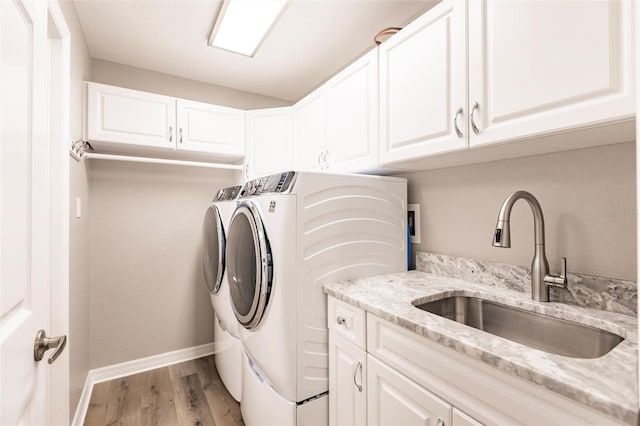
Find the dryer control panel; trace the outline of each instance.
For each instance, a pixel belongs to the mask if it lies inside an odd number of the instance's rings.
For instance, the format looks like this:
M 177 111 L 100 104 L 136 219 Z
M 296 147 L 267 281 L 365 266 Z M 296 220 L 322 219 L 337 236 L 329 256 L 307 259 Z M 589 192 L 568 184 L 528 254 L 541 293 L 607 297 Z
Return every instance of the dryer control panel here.
M 246 182 L 242 189 L 241 197 L 254 196 L 271 193 L 285 193 L 290 189 L 294 180 L 296 173 L 292 171 L 267 176 Z

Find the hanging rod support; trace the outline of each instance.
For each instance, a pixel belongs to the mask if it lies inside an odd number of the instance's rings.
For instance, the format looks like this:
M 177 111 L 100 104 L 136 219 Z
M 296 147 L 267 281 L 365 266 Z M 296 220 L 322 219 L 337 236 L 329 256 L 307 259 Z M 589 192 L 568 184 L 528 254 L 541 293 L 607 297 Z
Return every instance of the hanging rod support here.
M 89 142 L 83 139 L 79 139 L 71 143 L 70 154 L 76 161 L 82 161 L 86 152 L 93 150 Z

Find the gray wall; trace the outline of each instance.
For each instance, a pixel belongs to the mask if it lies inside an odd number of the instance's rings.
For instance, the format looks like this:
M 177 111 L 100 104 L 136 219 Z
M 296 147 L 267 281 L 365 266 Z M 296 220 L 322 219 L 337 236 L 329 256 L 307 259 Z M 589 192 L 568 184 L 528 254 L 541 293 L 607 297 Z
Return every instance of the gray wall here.
M 89 224 L 89 213 L 88 177 L 84 163 L 79 163 L 71 158 L 70 163 L 70 231 L 69 311 L 69 335 L 68 346 L 70 370 L 70 412 L 73 416 L 83 388 L 89 368 Z M 83 137 L 83 102 L 82 81 L 90 78 L 91 71 L 89 53 L 72 1 L 61 1 L 60 5 L 71 34 L 70 95 L 70 125 L 71 139 L 76 140 Z M 76 206 L 76 198 L 80 198 L 84 214 L 78 220 L 75 216 Z
M 108 162 L 92 162 L 90 166 L 90 196 L 91 208 L 90 229 L 91 319 L 91 368 L 95 368 L 198 345 L 213 341 L 213 312 L 203 275 L 200 249 L 202 220 L 206 209 L 217 189 L 234 184 L 233 172 L 199 168 Z
M 243 109 L 256 109 L 291 105 L 291 102 L 283 100 L 192 80 L 102 60 L 92 59 L 92 81 L 107 84 L 192 100 Z
M 413 245 L 413 249 L 483 260 L 530 266 L 533 255 L 533 221 L 529 206 L 523 200 L 516 203 L 512 212 L 512 249 L 492 248 L 491 241 L 500 205 L 512 191 L 526 190 L 534 194 L 540 202 L 545 215 L 547 256 L 553 272 L 559 270 L 559 257 L 566 256 L 570 271 L 593 275 L 631 280 L 637 280 L 636 236 L 635 142 L 620 144 L 444 169 L 400 174 L 409 180 L 408 202 L 421 204 L 421 244 Z

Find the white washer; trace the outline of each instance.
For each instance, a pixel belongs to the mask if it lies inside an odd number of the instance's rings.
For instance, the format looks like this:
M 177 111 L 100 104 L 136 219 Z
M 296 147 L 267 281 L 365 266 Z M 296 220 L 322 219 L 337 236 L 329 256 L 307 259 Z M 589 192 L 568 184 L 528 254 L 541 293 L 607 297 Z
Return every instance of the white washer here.
M 240 402 L 242 381 L 241 372 L 242 359 L 240 337 L 240 327 L 235 317 L 230 301 L 226 267 L 226 233 L 242 187 L 236 186 L 222 189 L 216 195 L 212 203 L 207 209 L 204 220 L 203 229 L 204 236 L 203 251 L 203 265 L 205 278 L 214 310 L 214 325 L 215 359 L 216 367 L 223 383 L 234 399 Z
M 326 296 L 322 290 L 325 283 L 406 270 L 407 243 L 406 216 L 406 180 L 399 178 L 314 172 L 287 172 L 247 182 L 244 186 L 229 227 L 227 245 L 229 288 L 234 312 L 241 325 L 241 336 L 244 352 L 241 408 L 246 425 L 269 424 L 289 425 L 328 424 L 328 342 Z

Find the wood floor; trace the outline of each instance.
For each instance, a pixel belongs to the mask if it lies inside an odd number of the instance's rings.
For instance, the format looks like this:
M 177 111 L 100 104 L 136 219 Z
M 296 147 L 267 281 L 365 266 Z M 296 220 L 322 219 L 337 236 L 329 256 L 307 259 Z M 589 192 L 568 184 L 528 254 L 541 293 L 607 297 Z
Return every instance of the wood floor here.
M 208 426 L 213 425 L 244 425 L 241 415 L 239 405 L 226 390 L 216 370 L 213 356 L 210 356 L 94 385 L 88 410 L 84 424 L 88 426 L 123 425 L 165 425 L 169 426 L 184 425 Z

